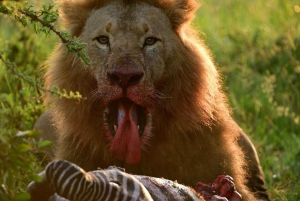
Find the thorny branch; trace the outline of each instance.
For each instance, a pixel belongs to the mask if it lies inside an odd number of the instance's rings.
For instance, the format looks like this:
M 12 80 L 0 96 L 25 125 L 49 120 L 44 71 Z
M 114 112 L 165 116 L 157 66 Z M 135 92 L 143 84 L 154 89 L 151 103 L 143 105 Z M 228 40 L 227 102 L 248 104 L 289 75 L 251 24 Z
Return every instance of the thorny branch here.
M 25 8 L 23 9 L 14 5 L 12 6 L 7 6 L 2 3 L 0 5 L 0 13 L 14 16 L 14 18 L 21 22 L 25 26 L 27 25 L 27 21 L 24 18 L 24 16 L 30 19 L 31 22 L 35 23 L 39 23 L 43 27 L 35 31 L 37 32 L 42 30 L 47 34 L 50 30 L 57 35 L 60 39 L 62 43 L 66 45 L 67 50 L 66 53 L 71 52 L 76 53 L 84 64 L 88 66 L 90 62 L 89 59 L 84 50 L 85 44 L 78 42 L 77 38 L 72 36 L 66 31 L 60 31 L 56 29 L 53 25 L 54 22 L 57 21 L 58 16 L 57 11 L 53 11 L 53 5 L 43 6 L 43 9 L 40 11 L 35 11 L 31 10 L 31 6 L 25 4 Z M 46 28 L 47 30 L 43 29 Z
M 8 15 L 12 17 L 16 20 L 20 22 L 26 27 L 28 23 L 27 18 L 36 26 L 34 26 L 36 33 L 41 32 L 48 34 L 50 31 L 54 33 L 59 37 L 61 41 L 66 47 L 66 53 L 74 53 L 79 56 L 81 60 L 85 65 L 89 65 L 89 59 L 84 50 L 85 44 L 78 42 L 76 37 L 71 36 L 68 32 L 64 31 L 59 31 L 54 27 L 53 23 L 57 21 L 58 17 L 57 10 L 53 10 L 54 6 L 53 4 L 44 5 L 40 11 L 35 11 L 31 9 L 33 7 L 25 3 L 22 8 L 15 3 L 7 2 L 7 4 L 0 0 L 0 13 Z M 33 86 L 34 86 L 42 91 L 51 93 L 65 98 L 71 99 L 86 99 L 86 97 L 82 97 L 78 92 L 72 92 L 71 91 L 69 95 L 63 88 L 62 92 L 59 88 L 54 86 L 49 89 L 45 88 L 36 82 L 29 76 L 24 75 L 16 70 L 16 64 L 10 61 L 6 61 L 3 57 L 3 52 L 0 51 L 0 59 L 4 64 L 8 70 L 9 70 L 17 76 Z M 37 24 L 41 24 L 41 28 L 37 28 Z
M 19 9 L 18 11 L 28 17 L 34 21 L 38 22 L 44 27 L 46 27 L 53 32 L 60 38 L 62 42 L 67 44 L 68 42 L 69 44 L 69 40 L 62 36 L 61 32 L 55 29 L 56 28 L 52 25 L 50 25 L 46 23 L 42 20 L 36 15 L 28 13 L 26 13 L 26 12 Z M 82 48 L 78 50 L 79 52 Z
M 24 76 L 23 74 L 18 72 L 15 68 L 15 64 L 9 61 L 5 61 L 0 51 L 0 59 L 8 70 L 9 70 L 14 74 L 25 81 L 41 90 L 45 92 L 49 92 L 49 93 L 57 95 L 57 96 L 71 99 L 87 99 L 83 97 L 77 92 L 75 93 L 71 93 L 71 91 L 69 96 L 65 91 L 63 93 L 58 90 L 60 89 L 56 88 L 52 89 L 47 89 L 38 84 L 38 83 L 34 81 L 28 77 Z

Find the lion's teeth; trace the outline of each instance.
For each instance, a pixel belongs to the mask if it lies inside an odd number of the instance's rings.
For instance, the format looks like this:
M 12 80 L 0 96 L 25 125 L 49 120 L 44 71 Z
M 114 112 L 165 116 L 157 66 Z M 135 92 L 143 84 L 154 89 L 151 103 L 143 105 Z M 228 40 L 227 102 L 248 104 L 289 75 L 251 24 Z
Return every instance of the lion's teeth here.
M 117 132 L 117 127 L 118 126 L 114 125 L 114 131 Z
M 140 127 L 138 124 L 137 129 L 139 132 Z

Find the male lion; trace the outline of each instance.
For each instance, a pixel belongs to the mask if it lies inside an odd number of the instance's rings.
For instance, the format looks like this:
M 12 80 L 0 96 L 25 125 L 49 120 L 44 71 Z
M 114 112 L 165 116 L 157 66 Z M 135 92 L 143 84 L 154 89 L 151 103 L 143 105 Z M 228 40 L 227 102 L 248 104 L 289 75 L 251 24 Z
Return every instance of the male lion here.
M 58 136 L 55 158 L 68 160 L 77 164 L 88 171 L 115 165 L 124 167 L 127 172 L 176 180 L 180 183 L 193 186 L 199 181 L 208 183 L 213 181 L 219 174 L 227 174 L 233 177 L 237 188 L 245 200 L 255 200 L 254 195 L 258 198 L 268 199 L 258 159 L 252 144 L 230 115 L 230 110 L 225 96 L 221 89 L 220 77 L 207 49 L 190 25 L 191 21 L 198 6 L 196 0 L 59 0 L 60 10 L 65 28 L 87 45 L 86 50 L 91 62 L 86 69 L 74 54 L 64 54 L 65 46 L 58 47 L 47 63 L 49 67 L 45 77 L 47 87 L 57 86 L 61 89 L 80 92 L 87 99 L 80 102 L 70 99 L 62 99 L 49 93 L 46 97 L 46 105 L 51 106 L 50 117 Z M 50 125 L 46 114 L 39 121 Z

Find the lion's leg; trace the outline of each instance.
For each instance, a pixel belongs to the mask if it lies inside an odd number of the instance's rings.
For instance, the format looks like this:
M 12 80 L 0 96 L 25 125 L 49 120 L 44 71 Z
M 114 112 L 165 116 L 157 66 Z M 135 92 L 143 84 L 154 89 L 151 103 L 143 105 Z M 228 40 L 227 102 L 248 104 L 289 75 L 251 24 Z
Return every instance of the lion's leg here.
M 258 198 L 265 200 L 269 200 L 268 194 L 267 191 L 265 184 L 264 176 L 255 147 L 254 146 L 249 138 L 246 134 L 242 132 L 240 136 L 238 141 L 239 145 L 242 149 L 245 154 L 247 164 L 249 169 L 248 170 L 249 175 L 247 183 L 247 185 L 251 191 L 255 193 Z
M 41 131 L 41 133 L 38 137 L 38 139 L 49 140 L 55 144 L 53 145 L 55 145 L 57 137 L 56 136 L 54 127 L 52 125 L 50 118 L 50 112 L 49 110 L 45 112 L 37 119 L 37 120 L 34 125 L 34 129 L 37 130 Z M 46 164 L 52 160 L 54 159 L 54 146 L 50 146 L 52 147 L 47 147 L 44 149 L 46 153 L 46 156 L 38 156 Z

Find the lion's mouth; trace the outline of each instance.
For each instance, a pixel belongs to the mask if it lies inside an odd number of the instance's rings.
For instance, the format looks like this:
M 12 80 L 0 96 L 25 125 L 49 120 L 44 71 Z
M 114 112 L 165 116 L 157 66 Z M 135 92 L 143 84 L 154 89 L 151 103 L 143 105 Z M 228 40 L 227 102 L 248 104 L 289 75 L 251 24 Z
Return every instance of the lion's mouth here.
M 129 99 L 127 98 L 122 98 L 112 102 L 108 105 L 108 111 L 106 114 L 106 119 L 109 126 L 109 130 L 111 134 L 114 138 L 117 132 L 124 132 L 121 130 L 119 130 L 124 128 L 123 124 L 125 124 L 131 121 L 135 124 L 129 128 L 127 128 L 128 131 L 128 129 L 133 133 L 137 132 L 140 138 L 144 133 L 146 124 L 147 116 L 148 111 L 146 107 L 143 107 L 135 103 Z

